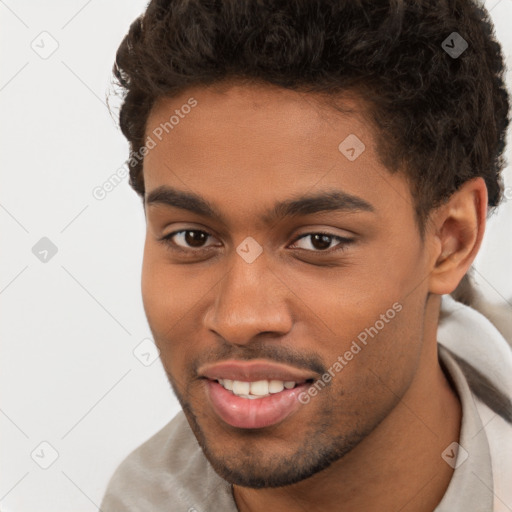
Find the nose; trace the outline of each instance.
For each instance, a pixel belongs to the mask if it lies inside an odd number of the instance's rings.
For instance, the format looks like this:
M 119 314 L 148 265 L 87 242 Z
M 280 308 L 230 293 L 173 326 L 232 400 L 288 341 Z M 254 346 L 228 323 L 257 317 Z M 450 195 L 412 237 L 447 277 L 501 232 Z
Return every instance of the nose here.
M 263 254 L 251 263 L 245 261 L 237 254 L 233 255 L 234 262 L 231 268 L 215 289 L 214 302 L 208 307 L 203 321 L 206 328 L 220 336 L 228 343 L 241 346 L 248 344 L 260 334 L 271 334 L 277 337 L 285 335 L 291 330 L 292 324 L 291 305 L 288 299 L 292 294 L 283 282 L 269 268 Z

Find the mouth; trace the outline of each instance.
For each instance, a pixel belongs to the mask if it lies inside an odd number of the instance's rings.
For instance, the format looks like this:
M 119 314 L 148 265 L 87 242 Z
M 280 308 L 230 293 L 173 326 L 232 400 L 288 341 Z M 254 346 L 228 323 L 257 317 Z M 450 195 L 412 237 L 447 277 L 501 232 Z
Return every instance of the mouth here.
M 216 379 L 215 382 L 219 383 L 223 388 L 231 392 L 233 395 L 247 399 L 261 399 L 287 390 L 294 389 L 307 383 L 313 382 L 313 379 L 309 379 L 298 382 L 293 381 L 271 380 L 264 379 L 250 382 L 246 381 L 227 379 Z
M 229 360 L 223 362 L 206 365 L 200 368 L 198 373 L 206 382 L 205 390 L 208 402 L 219 419 L 229 426 L 244 429 L 259 429 L 275 425 L 283 421 L 297 411 L 302 404 L 298 398 L 310 385 L 314 380 L 315 375 L 287 365 L 261 360 L 246 361 L 234 360 Z
M 299 409 L 302 404 L 298 398 L 302 392 L 306 391 L 312 381 L 307 381 L 300 383 L 286 381 L 287 387 L 283 381 L 267 380 L 250 382 L 224 379 L 214 380 L 206 379 L 206 392 L 207 398 L 213 410 L 220 419 L 229 426 L 244 429 L 260 429 L 281 423 Z M 229 387 L 234 387 L 230 391 Z M 267 389 L 267 393 L 263 394 Z

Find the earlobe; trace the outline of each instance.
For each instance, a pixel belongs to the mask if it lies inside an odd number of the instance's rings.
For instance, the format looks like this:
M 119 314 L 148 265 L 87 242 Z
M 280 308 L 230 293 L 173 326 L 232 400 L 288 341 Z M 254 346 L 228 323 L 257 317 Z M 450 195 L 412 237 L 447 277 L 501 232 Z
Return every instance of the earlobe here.
M 429 282 L 429 292 L 440 295 L 452 293 L 468 270 L 475 258 L 481 245 L 485 229 L 488 203 L 487 189 L 483 178 L 479 177 L 467 182 L 457 191 L 450 198 L 446 203 L 433 212 L 431 222 L 435 232 L 432 236 L 436 238 L 436 251 L 433 255 L 433 262 Z

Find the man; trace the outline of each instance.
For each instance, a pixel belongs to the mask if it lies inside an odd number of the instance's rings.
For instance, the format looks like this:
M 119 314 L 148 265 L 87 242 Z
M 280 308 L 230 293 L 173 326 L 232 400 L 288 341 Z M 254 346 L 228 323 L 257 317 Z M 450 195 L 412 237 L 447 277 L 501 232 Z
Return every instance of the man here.
M 440 2 L 318 0 L 279 2 L 248 0 L 217 1 L 155 0 L 132 26 L 118 51 L 114 71 L 126 93 L 119 124 L 131 144 L 130 183 L 142 199 L 147 225 L 142 281 L 144 307 L 167 377 L 184 411 L 127 457 L 113 475 L 101 505 L 103 512 L 140 511 L 293 511 L 314 510 L 427 512 L 512 510 L 512 353 L 503 336 L 483 315 L 449 296 L 463 283 L 481 245 L 488 210 L 501 201 L 500 175 L 509 104 L 503 81 L 503 59 L 484 8 L 470 1 L 448 0 Z

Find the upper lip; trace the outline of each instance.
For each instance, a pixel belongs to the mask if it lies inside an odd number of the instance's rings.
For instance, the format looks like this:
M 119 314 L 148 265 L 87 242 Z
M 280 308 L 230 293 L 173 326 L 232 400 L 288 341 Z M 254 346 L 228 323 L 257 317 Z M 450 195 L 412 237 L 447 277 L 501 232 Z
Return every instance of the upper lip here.
M 292 381 L 297 383 L 301 383 L 315 378 L 311 373 L 307 373 L 302 370 L 282 364 L 263 361 L 246 361 L 228 360 L 218 363 L 203 365 L 198 372 L 200 376 L 213 380 L 226 379 L 252 382 L 262 380 L 271 380 Z

